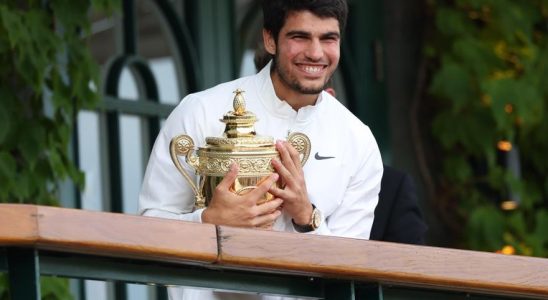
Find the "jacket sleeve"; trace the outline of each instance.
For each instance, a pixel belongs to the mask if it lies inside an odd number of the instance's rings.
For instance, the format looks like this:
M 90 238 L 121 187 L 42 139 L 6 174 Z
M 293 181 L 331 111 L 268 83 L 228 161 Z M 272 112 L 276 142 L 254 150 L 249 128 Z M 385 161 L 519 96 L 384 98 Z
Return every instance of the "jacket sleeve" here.
M 139 213 L 146 216 L 201 222 L 201 216 L 202 210 L 194 210 L 195 196 L 189 184 L 179 172 L 170 157 L 169 146 L 172 138 L 181 134 L 186 134 L 192 137 L 195 143 L 202 140 L 203 128 L 200 127 L 200 122 L 196 122 L 196 118 L 205 118 L 205 113 L 199 105 L 187 105 L 194 101 L 190 95 L 182 101 L 171 114 L 168 118 L 157 138 L 150 156 L 139 197 Z M 183 161 L 182 166 L 195 182 L 197 181 L 194 170 Z

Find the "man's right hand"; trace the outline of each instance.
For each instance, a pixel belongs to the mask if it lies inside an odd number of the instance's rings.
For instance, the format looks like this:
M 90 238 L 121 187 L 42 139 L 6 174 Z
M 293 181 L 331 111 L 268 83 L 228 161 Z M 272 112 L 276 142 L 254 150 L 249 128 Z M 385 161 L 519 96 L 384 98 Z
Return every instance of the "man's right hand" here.
M 230 170 L 216 187 L 211 200 L 208 206 L 202 213 L 202 222 L 222 225 L 253 228 L 253 227 L 266 228 L 270 228 L 276 220 L 281 214 L 281 207 L 283 200 L 276 198 L 260 205 L 257 204 L 259 200 L 263 198 L 270 188 L 278 179 L 278 174 L 273 174 L 267 179 L 250 192 L 243 195 L 237 195 L 230 191 L 230 187 L 234 184 L 238 173 L 238 166 L 233 164 Z

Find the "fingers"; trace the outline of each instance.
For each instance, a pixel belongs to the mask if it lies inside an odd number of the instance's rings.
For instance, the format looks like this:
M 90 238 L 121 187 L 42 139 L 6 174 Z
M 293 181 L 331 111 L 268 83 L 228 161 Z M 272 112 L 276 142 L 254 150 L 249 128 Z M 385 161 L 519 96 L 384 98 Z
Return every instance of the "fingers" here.
M 302 172 L 302 166 L 300 153 L 289 143 L 287 142 L 285 142 L 290 155 L 292 160 L 295 167 L 298 171 Z
M 272 164 L 277 173 L 279 174 L 283 181 L 283 186 L 293 181 L 292 179 L 293 175 L 291 173 L 279 160 L 273 158 L 272 163 Z
M 252 198 L 258 199 L 262 198 L 266 192 L 268 192 L 271 187 L 278 180 L 279 176 L 277 173 L 273 173 L 265 180 L 260 184 L 258 185 L 256 189 L 252 190 L 249 194 Z
M 291 155 L 291 150 L 292 150 L 296 151 L 290 144 L 284 141 L 277 141 L 276 144 L 276 148 L 280 154 L 280 157 L 283 164 L 288 170 L 288 171 L 292 173 L 296 173 L 299 169 L 298 170 L 297 165 L 301 166 L 300 165 L 300 159 L 297 159 L 297 161 L 294 161 L 294 159 Z M 297 156 L 298 156 L 298 152 L 297 151 Z
M 272 213 L 276 210 L 280 210 L 280 206 L 283 204 L 283 200 L 278 198 L 275 199 L 270 201 L 269 201 L 257 206 L 257 215 L 259 216 Z
M 228 190 L 234 183 L 237 177 L 239 169 L 239 167 L 236 163 L 232 163 L 234 164 L 231 164 L 230 169 L 225 175 L 225 176 L 221 182 L 217 185 L 217 189 L 222 190 Z
M 255 218 L 253 222 L 254 227 L 257 227 L 267 229 L 271 228 L 273 224 L 276 220 L 281 214 L 281 210 L 275 210 L 271 212 L 266 214 L 261 215 Z
M 282 188 L 277 187 L 279 186 L 273 185 L 273 187 L 272 185 L 268 191 L 270 193 L 277 198 L 285 199 L 288 197 L 286 196 L 287 192 Z

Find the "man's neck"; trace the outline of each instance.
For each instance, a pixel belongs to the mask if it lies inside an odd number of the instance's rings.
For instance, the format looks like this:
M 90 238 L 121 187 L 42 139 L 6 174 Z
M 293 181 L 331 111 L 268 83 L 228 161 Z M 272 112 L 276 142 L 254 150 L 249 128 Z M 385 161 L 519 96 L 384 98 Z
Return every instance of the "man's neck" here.
M 296 111 L 303 107 L 315 104 L 320 94 L 304 94 L 299 92 L 288 86 L 284 81 L 280 79 L 276 72 L 271 72 L 270 76 L 271 76 L 272 81 L 275 93 L 278 98 L 286 102 Z

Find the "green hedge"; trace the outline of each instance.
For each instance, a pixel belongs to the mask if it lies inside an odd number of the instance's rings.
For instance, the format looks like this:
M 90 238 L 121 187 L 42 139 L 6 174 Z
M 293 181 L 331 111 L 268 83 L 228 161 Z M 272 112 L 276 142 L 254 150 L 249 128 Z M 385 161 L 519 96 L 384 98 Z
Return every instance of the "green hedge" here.
M 473 0 L 435 1 L 428 1 L 434 24 L 428 32 L 425 53 L 434 69 L 428 90 L 434 111 L 431 128 L 437 144 L 434 148 L 441 161 L 438 167 L 437 194 L 438 202 L 455 203 L 453 215 L 463 222 L 461 236 L 467 248 L 496 252 L 506 246 L 512 246 L 518 254 L 548 257 L 548 40 L 548 2 L 541 0 Z M 517 173 L 501 162 L 510 154 L 496 146 L 502 141 L 518 155 L 521 167 Z M 506 211 L 499 208 L 502 200 L 519 200 L 518 209 Z
M 38 1 L 3 0 L 0 4 L 0 99 L 1 103 L 0 116 L 0 202 L 27 203 L 58 205 L 58 185 L 61 180 L 68 178 L 82 188 L 85 179 L 69 156 L 68 150 L 76 114 L 81 108 L 93 108 L 98 103 L 99 69 L 90 54 L 85 38 L 90 31 L 89 13 L 91 9 L 109 13 L 119 5 L 119 0 L 62 0 Z M 70 299 L 67 280 L 42 277 L 42 299 Z M 0 299 L 8 299 L 7 277 L 0 274 Z

